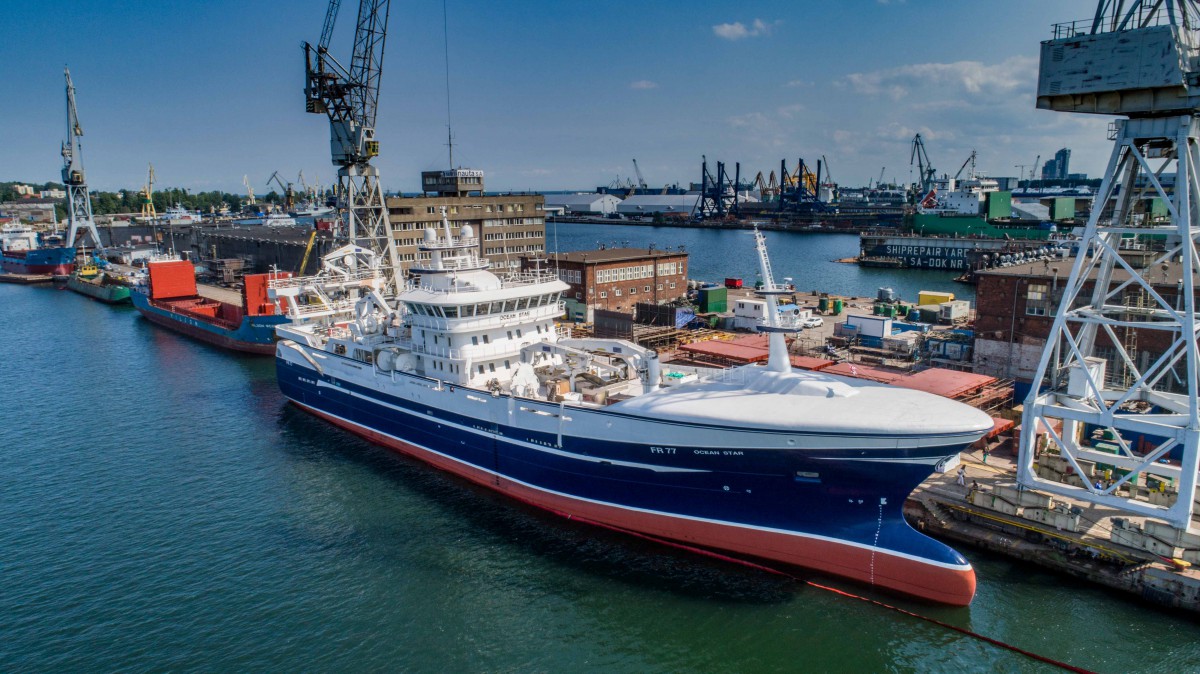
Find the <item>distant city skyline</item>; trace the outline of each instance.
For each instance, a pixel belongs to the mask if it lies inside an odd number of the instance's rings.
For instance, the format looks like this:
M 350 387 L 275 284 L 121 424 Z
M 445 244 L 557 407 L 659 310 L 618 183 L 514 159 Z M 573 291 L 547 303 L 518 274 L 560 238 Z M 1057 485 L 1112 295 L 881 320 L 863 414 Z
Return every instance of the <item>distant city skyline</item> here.
M 485 170 L 489 190 L 583 190 L 634 177 L 634 157 L 651 187 L 699 180 L 701 156 L 742 166 L 743 177 L 778 170 L 780 161 L 826 159 L 834 181 L 862 186 L 875 179 L 913 181 L 908 142 L 919 131 L 937 171 L 954 174 L 974 149 L 979 171 L 999 178 L 1037 169 L 1060 148 L 1071 148 L 1071 172 L 1100 175 L 1111 148 L 1105 133 L 1110 118 L 1039 111 L 1034 108 L 1039 42 L 1049 38 L 1052 23 L 1090 18 L 1095 2 L 1016 0 L 997 7 L 977 3 L 855 0 L 839 3 L 762 2 L 733 5 L 672 2 L 587 4 L 520 0 L 504 4 L 448 0 L 450 99 L 457 165 Z M 303 112 L 302 40 L 317 41 L 327 4 L 324 0 L 241 3 L 218 0 L 174 7 L 117 1 L 104 4 L 27 2 L 6 9 L 9 101 L 0 108 L 0 180 L 58 181 L 65 124 L 62 66 L 71 66 L 83 129 L 83 157 L 91 187 L 105 191 L 143 185 L 147 163 L 154 163 L 159 186 L 244 193 L 243 174 L 261 194 L 274 170 L 287 180 L 332 181 L 326 120 Z M 383 187 L 390 191 L 418 191 L 420 170 L 447 168 L 447 110 L 441 2 L 392 2 L 377 129 Z M 357 2 L 344 1 L 331 52 L 348 62 Z

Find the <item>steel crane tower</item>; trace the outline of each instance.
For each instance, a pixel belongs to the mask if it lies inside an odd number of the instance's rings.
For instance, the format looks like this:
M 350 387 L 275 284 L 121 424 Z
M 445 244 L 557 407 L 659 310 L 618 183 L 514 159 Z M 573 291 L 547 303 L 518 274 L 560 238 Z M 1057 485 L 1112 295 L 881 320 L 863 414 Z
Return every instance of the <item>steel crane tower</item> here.
M 143 189 L 142 196 L 142 203 L 141 216 L 143 220 L 151 222 L 158 219 L 158 215 L 153 200 L 153 188 L 155 181 L 155 177 L 153 165 L 149 163 L 147 181 Z
M 78 118 L 75 97 L 75 91 L 69 70 L 65 68 L 67 116 L 67 139 L 62 143 L 61 152 L 64 161 L 62 177 L 67 193 L 67 206 L 68 228 L 66 242 L 66 246 L 76 246 L 79 234 L 88 234 L 96 248 L 102 246 L 93 217 L 93 213 L 82 160 L 80 138 L 84 134 Z M 85 246 L 88 240 L 84 238 L 82 242 Z
M 375 137 L 375 125 L 390 0 L 360 0 L 352 59 L 347 69 L 329 54 L 328 48 L 341 0 L 330 0 L 318 46 L 304 43 L 306 71 L 306 112 L 327 115 L 330 123 L 331 153 L 332 162 L 338 169 L 337 208 L 346 225 L 348 238 L 369 248 L 391 263 L 386 269 L 388 289 L 397 292 L 400 261 L 392 238 L 387 210 L 376 167 L 370 161 L 379 154 L 379 144 Z
M 919 133 L 914 136 L 911 144 L 910 165 L 917 163 L 919 174 L 919 194 L 917 198 L 918 205 L 924 200 L 933 186 L 933 182 L 936 172 L 928 157 L 922 137 Z
M 1196 276 L 1200 271 L 1200 85 L 1200 64 L 1195 55 L 1200 42 L 1198 0 L 1100 0 L 1093 19 L 1054 26 L 1054 38 L 1042 43 L 1037 106 L 1042 109 L 1116 116 L 1108 134 L 1114 146 L 1068 278 L 1061 287 L 1053 324 L 1025 403 L 1018 472 L 1021 485 L 1164 520 L 1180 530 L 1191 527 L 1200 453 L 1200 361 L 1196 307 Z M 1164 244 L 1148 263 L 1126 261 L 1120 254 L 1121 241 L 1134 236 Z M 1034 463 L 1047 462 L 1046 452 L 1057 452 L 1077 477 L 1071 486 Z M 1164 202 L 1170 217 L 1156 219 L 1149 208 L 1152 198 Z M 1054 311 L 1054 291 L 1043 285 L 1037 292 Z M 1094 477 L 1093 466 L 1111 466 L 1110 475 Z M 1148 483 L 1160 485 L 1156 495 L 1146 490 Z

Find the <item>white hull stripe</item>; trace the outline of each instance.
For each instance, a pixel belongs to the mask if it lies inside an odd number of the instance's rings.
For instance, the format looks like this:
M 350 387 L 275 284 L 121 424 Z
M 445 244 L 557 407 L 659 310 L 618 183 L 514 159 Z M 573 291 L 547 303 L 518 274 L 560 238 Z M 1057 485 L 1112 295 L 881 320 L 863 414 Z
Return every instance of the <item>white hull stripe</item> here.
M 587 462 L 608 464 L 649 470 L 662 473 L 710 473 L 710 470 L 655 465 L 611 459 L 606 459 L 578 454 L 501 435 L 504 442 L 518 445 L 541 452 Z M 403 413 L 424 418 L 432 423 L 445 425 L 495 441 L 495 434 L 485 431 L 428 415 L 417 411 L 397 406 L 381 400 L 329 384 L 322 380 L 317 383 L 319 388 L 331 388 L 347 395 Z
M 640 508 L 591 499 L 548 489 L 522 481 L 486 468 L 464 462 L 454 457 L 415 443 L 371 428 L 331 413 L 316 409 L 293 400 L 299 406 L 330 417 L 336 418 L 348 424 L 392 439 L 402 444 L 409 445 L 479 471 L 495 476 L 536 491 L 578 501 L 634 512 L 717 525 L 822 541 L 857 548 L 936 567 L 957 571 L 968 571 L 972 568 L 970 564 L 951 564 L 888 549 L 838 538 L 761 526 L 717 520 Z

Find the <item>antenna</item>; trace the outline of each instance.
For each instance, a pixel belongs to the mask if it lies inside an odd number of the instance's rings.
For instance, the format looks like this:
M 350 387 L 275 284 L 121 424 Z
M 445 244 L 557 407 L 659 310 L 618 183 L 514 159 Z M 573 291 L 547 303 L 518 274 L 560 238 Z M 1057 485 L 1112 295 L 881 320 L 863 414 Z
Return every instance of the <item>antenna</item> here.
M 446 95 L 448 151 L 449 155 L 449 168 L 454 169 L 453 150 L 453 139 L 451 119 L 450 76 L 448 41 L 448 16 L 447 1 L 443 0 L 444 55 L 445 65 Z

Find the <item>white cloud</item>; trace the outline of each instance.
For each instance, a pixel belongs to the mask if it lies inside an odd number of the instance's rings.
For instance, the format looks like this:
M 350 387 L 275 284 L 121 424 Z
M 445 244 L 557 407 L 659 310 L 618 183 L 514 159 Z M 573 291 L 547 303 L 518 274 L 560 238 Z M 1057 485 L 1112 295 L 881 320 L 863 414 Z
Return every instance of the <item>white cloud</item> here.
M 630 89 L 641 90 L 646 90 L 658 88 L 659 85 L 655 82 L 647 80 L 638 80 L 630 84 Z
M 925 90 L 944 98 L 966 95 L 1010 95 L 1025 86 L 1032 91 L 1036 79 L 1037 59 L 1027 56 L 1015 56 L 1001 63 L 990 65 L 977 61 L 913 64 L 890 69 L 848 75 L 840 84 L 864 95 L 883 95 L 897 101 L 912 95 L 914 91 Z
M 776 21 L 769 24 L 757 18 L 748 26 L 740 22 L 718 24 L 712 27 L 714 34 L 723 39 L 734 41 L 747 38 L 769 35 L 775 26 L 781 22 Z
M 798 79 L 794 79 L 785 83 L 783 86 L 788 88 L 792 88 L 805 87 L 812 86 L 813 82 L 805 80 Z

